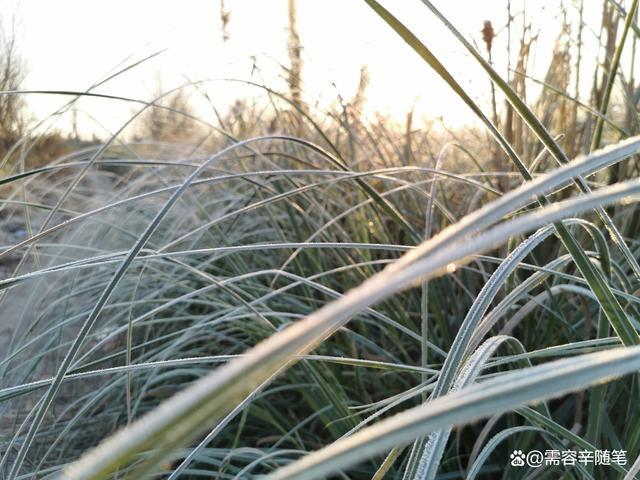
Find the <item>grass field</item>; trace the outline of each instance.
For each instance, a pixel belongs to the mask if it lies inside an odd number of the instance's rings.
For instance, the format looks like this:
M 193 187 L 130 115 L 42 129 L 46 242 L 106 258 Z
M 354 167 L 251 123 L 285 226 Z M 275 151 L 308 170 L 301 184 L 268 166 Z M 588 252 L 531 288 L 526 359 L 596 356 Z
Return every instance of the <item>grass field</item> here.
M 359 115 L 366 82 L 354 99 L 324 111 L 305 103 L 297 91 L 277 92 L 264 85 L 246 85 L 268 100 L 268 107 L 241 101 L 215 123 L 187 113 L 175 91 L 150 102 L 108 97 L 104 101 L 131 103 L 137 113 L 105 142 L 79 147 L 42 166 L 30 160 L 40 138 L 33 132 L 14 145 L 2 162 L 0 281 L 0 476 L 7 479 L 205 478 L 242 479 L 264 475 L 270 479 L 636 478 L 640 468 L 639 210 L 640 90 L 634 79 L 638 0 L 622 3 L 606 0 L 600 34 L 602 52 L 581 52 L 582 25 L 557 44 L 545 79 L 531 79 L 525 67 L 530 44 L 520 42 L 519 62 L 508 79 L 427 0 L 423 0 L 425 15 L 437 16 L 493 85 L 493 106 L 480 105 L 430 48 L 375 0 L 365 0 L 370 13 L 401 37 L 430 75 L 435 72 L 477 116 L 478 124 L 465 130 L 429 133 L 407 122 L 406 128 Z M 520 466 L 512 460 L 531 451 L 591 452 L 592 461 Z M 594 88 L 587 100 L 574 89 L 577 57 L 593 54 L 603 57 L 594 73 Z M 139 122 L 161 125 L 139 142 L 126 135 Z M 56 92 L 70 100 L 60 113 L 68 113 L 79 98 L 98 94 L 87 92 Z M 543 85 L 540 96 L 525 102 L 526 85 Z M 199 92 L 206 82 L 190 82 L 183 91 Z M 588 7 L 576 1 L 574 15 Z

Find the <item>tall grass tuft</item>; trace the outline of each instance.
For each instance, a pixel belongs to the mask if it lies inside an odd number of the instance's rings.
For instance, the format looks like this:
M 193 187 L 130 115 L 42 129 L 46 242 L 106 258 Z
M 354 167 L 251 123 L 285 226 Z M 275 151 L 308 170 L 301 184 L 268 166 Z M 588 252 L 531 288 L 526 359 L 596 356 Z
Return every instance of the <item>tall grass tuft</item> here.
M 424 61 L 425 75 L 436 74 L 480 120 L 468 133 L 419 130 L 410 111 L 404 126 L 363 118 L 369 74 L 363 66 L 356 96 L 324 111 L 303 102 L 295 2 L 290 0 L 288 93 L 252 82 L 237 82 L 248 94 L 225 113 L 212 106 L 213 123 L 188 110 L 189 95 L 207 95 L 208 82 L 191 82 L 150 102 L 95 93 L 95 86 L 83 92 L 28 92 L 67 97 L 69 103 L 12 146 L 2 163 L 0 218 L 3 225 L 0 290 L 4 331 L 0 339 L 0 474 L 7 479 L 223 478 L 452 478 L 636 478 L 640 463 L 638 291 L 640 287 L 638 202 L 640 195 L 635 94 L 617 95 L 629 41 L 637 39 L 637 0 L 626 6 L 605 2 L 602 50 L 609 60 L 598 66 L 592 99 L 583 102 L 568 70 L 581 62 L 571 61 L 572 41 L 581 52 L 584 25 L 557 40 L 545 79 L 532 79 L 526 69 L 534 39 L 525 21 L 515 68 L 508 76 L 499 73 L 491 58 L 498 29 L 486 22 L 482 33 L 488 58 L 427 0 L 423 14 L 436 16 L 484 72 L 492 90 L 489 115 L 428 45 L 376 0 L 364 3 Z M 84 145 L 43 166 L 33 159 L 57 117 L 76 114 L 77 103 L 87 100 L 123 102 L 136 110 L 104 143 Z M 513 450 L 625 451 L 627 461 L 602 465 L 545 464 L 538 468 L 510 466 Z M 541 97 L 527 104 L 526 87 L 543 84 Z M 136 61 L 119 68 L 106 82 L 138 66 Z M 231 13 L 222 6 L 219 14 L 225 27 Z M 514 27 L 509 3 L 509 36 Z

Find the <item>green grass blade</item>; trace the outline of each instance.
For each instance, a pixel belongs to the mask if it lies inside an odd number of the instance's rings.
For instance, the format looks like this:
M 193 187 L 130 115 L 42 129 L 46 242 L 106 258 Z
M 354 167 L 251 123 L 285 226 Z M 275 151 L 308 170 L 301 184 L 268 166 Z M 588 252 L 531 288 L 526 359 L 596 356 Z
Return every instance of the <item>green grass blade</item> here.
M 269 480 L 310 480 L 333 473 L 400 444 L 405 444 L 427 432 L 440 430 L 455 425 L 459 425 L 525 404 L 556 397 L 599 382 L 611 380 L 640 369 L 640 347 L 636 346 L 589 354 L 569 359 L 559 360 L 542 365 L 508 373 L 474 386 L 468 387 L 396 415 L 343 440 L 334 443 L 268 476 Z

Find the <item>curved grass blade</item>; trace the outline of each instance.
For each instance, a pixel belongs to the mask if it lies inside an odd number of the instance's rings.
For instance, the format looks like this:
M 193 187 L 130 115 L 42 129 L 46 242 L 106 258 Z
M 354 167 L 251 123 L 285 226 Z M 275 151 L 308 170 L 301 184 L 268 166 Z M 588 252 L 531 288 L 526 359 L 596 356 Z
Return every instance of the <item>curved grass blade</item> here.
M 514 371 L 444 396 L 396 415 L 343 440 L 338 441 L 295 462 L 267 476 L 268 480 L 309 480 L 333 473 L 400 444 L 405 444 L 427 432 L 440 430 L 453 425 L 459 425 L 525 404 L 559 396 L 593 384 L 612 380 L 622 375 L 636 371 L 640 368 L 640 347 L 626 347 L 560 360 L 525 369 Z

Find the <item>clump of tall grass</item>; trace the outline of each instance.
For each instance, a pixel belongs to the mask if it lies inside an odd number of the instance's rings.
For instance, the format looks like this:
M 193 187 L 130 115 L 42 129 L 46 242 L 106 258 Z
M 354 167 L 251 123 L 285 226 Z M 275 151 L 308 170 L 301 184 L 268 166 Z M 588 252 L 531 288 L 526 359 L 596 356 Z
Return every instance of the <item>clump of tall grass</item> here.
M 486 145 L 466 145 L 441 135 L 415 135 L 410 115 L 405 129 L 364 121 L 358 113 L 367 83 L 365 69 L 357 97 L 323 113 L 303 104 L 299 72 L 293 72 L 292 98 L 259 85 L 247 85 L 268 96 L 270 109 L 244 100 L 211 124 L 184 110 L 181 94 L 162 95 L 151 103 L 135 101 L 139 111 L 104 144 L 88 146 L 42 167 L 30 168 L 29 156 L 38 138 L 26 137 L 6 156 L 1 212 L 3 223 L 20 226 L 3 238 L 2 319 L 9 328 L 0 361 L 0 470 L 4 478 L 137 478 L 158 473 L 164 478 L 321 478 L 335 474 L 347 478 L 516 477 L 522 473 L 507 465 L 514 449 L 626 450 L 629 465 L 589 466 L 546 465 L 531 474 L 591 478 L 634 477 L 640 466 L 640 413 L 637 409 L 640 342 L 638 331 L 638 215 L 635 203 L 640 197 L 635 161 L 640 145 L 633 121 L 623 126 L 607 112 L 627 35 L 636 35 L 634 0 L 624 18 L 598 105 L 585 106 L 566 92 L 569 82 L 551 85 L 533 108 L 521 100 L 526 52 L 524 43 L 518 74 L 507 82 L 427 0 L 423 1 L 485 70 L 498 95 L 507 100 L 505 126 L 487 116 L 427 46 L 375 0 L 365 1 L 473 110 L 491 136 Z M 128 130 L 144 119 L 152 128 L 137 142 L 124 142 Z M 177 143 L 165 127 L 177 124 L 190 132 L 189 142 Z M 567 118 L 553 113 L 556 101 L 587 112 Z M 66 113 L 77 99 L 98 94 L 71 91 Z M 554 54 L 553 73 L 567 59 Z M 104 101 L 133 102 L 112 96 Z

